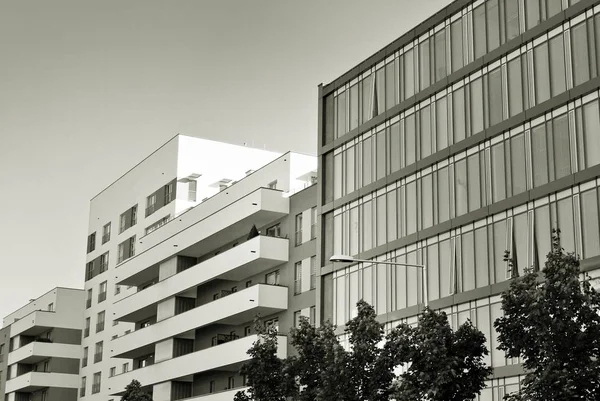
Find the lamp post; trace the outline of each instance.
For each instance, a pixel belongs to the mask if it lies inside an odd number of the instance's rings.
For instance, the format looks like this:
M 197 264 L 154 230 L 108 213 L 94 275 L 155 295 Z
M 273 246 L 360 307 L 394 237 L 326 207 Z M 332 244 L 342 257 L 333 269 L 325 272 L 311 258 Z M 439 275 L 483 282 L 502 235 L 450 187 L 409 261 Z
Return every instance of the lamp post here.
M 424 299 L 424 305 L 428 307 L 428 287 L 427 270 L 425 265 L 419 264 L 400 263 L 394 262 L 382 261 L 378 261 L 362 259 L 358 259 L 348 255 L 334 255 L 328 260 L 332 262 L 351 263 L 356 263 L 383 264 L 388 265 L 410 267 L 414 267 L 422 270 L 422 274 L 424 287 L 423 293 Z

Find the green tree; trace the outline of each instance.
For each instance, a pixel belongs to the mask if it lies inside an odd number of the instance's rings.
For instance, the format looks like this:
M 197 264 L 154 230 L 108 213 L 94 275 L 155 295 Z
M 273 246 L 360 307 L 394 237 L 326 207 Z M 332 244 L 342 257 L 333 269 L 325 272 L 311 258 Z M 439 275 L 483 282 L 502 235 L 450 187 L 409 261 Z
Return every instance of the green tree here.
M 288 365 L 281 359 L 277 355 L 277 330 L 274 328 L 268 328 L 257 318 L 255 321 L 254 326 L 259 338 L 247 352 L 251 359 L 242 366 L 240 373 L 246 376 L 247 385 L 249 386 L 247 392 L 241 391 L 237 392 L 234 398 L 235 401 L 246 401 L 250 400 L 259 401 L 285 401 L 287 393 L 294 393 L 295 383 L 288 372 Z
M 395 360 L 394 365 L 410 364 L 407 369 L 399 378 L 394 393 L 396 399 L 407 401 L 427 400 L 432 401 L 458 401 L 473 400 L 485 386 L 485 380 L 492 373 L 483 360 L 488 351 L 485 345 L 486 339 L 483 333 L 478 330 L 468 320 L 454 332 L 450 326 L 445 312 L 437 312 L 426 308 L 418 320 L 418 324 L 415 328 L 405 324 L 398 325 L 388 336 L 385 351 Z
M 543 276 L 532 270 L 527 271 L 523 277 L 513 280 L 509 288 L 502 296 L 502 307 L 505 315 L 495 321 L 494 325 L 499 334 L 499 349 L 506 352 L 507 357 L 521 357 L 526 373 L 520 392 L 512 394 L 506 399 L 514 401 L 600 400 L 600 296 L 591 285 L 587 276 L 582 281 L 578 257 L 571 253 L 565 253 L 560 244 L 560 233 L 556 230 L 553 234 L 552 248 L 542 271 Z
M 142 391 L 140 382 L 134 379 L 131 383 L 126 386 L 125 390 L 125 394 L 121 397 L 121 401 L 152 401 L 152 397 L 148 394 Z

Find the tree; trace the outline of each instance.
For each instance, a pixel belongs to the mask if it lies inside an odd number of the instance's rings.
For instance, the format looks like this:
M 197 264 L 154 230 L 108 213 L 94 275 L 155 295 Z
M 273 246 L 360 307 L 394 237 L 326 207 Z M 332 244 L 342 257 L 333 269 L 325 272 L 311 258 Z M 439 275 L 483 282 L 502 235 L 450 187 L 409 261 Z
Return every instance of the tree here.
M 565 253 L 560 244 L 560 231 L 554 231 L 551 251 L 548 255 L 542 275 L 532 270 L 526 271 L 525 275 L 512 281 L 509 288 L 502 296 L 502 308 L 505 315 L 495 321 L 494 325 L 499 334 L 499 349 L 506 352 L 507 357 L 521 357 L 526 373 L 520 392 L 511 394 L 507 399 L 516 401 L 600 400 L 600 296 L 591 285 L 587 276 L 581 281 L 578 258 L 572 253 Z
M 390 333 L 384 350 L 395 360 L 395 365 L 410 363 L 410 365 L 400 377 L 394 395 L 396 399 L 410 401 L 424 400 L 435 401 L 458 401 L 473 400 L 485 386 L 485 380 L 491 373 L 491 368 L 487 367 L 483 360 L 488 351 L 485 345 L 486 339 L 483 333 L 476 329 L 469 320 L 454 331 L 450 326 L 445 312 L 437 312 L 426 308 L 419 318 L 417 328 L 402 323 Z
M 245 375 L 249 388 L 247 392 L 241 391 L 237 392 L 234 399 L 236 401 L 246 401 L 250 400 L 259 401 L 285 401 L 287 394 L 293 391 L 295 384 L 288 371 L 288 366 L 277 355 L 277 330 L 274 328 L 268 328 L 257 318 L 255 321 L 254 326 L 259 338 L 247 352 L 251 359 L 241 367 L 240 374 Z
M 126 386 L 125 390 L 125 394 L 121 397 L 121 401 L 152 401 L 152 397 L 148 394 L 142 391 L 140 382 L 134 379 L 131 383 Z

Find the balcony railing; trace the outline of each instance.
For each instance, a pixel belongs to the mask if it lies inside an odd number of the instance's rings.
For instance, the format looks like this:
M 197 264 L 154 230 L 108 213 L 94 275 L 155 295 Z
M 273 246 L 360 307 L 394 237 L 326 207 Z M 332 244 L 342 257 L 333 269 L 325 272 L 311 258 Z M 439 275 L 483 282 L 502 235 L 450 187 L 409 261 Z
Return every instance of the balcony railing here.
M 107 296 L 106 291 L 99 293 L 98 296 L 98 303 L 105 301 Z
M 95 353 L 94 356 L 94 363 L 96 363 L 102 361 L 102 352 L 98 352 L 100 353 Z
M 80 397 L 84 397 L 86 392 L 85 389 L 86 391 L 85 387 L 81 387 L 79 393 Z
M 92 303 L 92 299 L 87 299 L 86 302 L 86 309 L 89 309 L 91 307 Z
M 96 393 L 100 392 L 100 383 L 96 383 L 92 385 L 92 394 L 96 394 Z
M 103 320 L 102 322 L 98 322 L 96 325 L 96 333 L 100 332 L 104 330 L 105 324 Z
M 236 334 L 218 334 L 218 335 L 212 338 L 212 342 L 211 346 L 215 346 L 239 339 L 239 336 Z
M 214 295 L 214 299 L 212 300 L 215 300 L 223 298 L 233 293 L 233 291 L 229 290 L 221 290 L 221 291 Z
M 102 237 L 102 244 L 104 244 L 110 240 L 110 234 L 104 234 Z
M 145 209 L 145 217 L 147 217 L 149 216 L 157 210 L 156 205 L 157 204 L 153 204 L 149 206 Z

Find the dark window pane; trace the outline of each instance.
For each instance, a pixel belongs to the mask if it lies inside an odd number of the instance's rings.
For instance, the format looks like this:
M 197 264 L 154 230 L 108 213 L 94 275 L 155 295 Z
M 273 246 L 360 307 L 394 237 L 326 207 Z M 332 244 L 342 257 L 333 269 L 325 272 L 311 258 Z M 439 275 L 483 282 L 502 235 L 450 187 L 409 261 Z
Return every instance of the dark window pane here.
M 361 87 L 362 99 L 362 121 L 363 123 L 369 120 L 373 117 L 372 108 L 373 91 L 372 82 L 372 75 L 366 77 L 361 81 L 362 89 Z
M 485 3 L 486 5 L 487 32 L 488 46 L 487 51 L 489 52 L 495 49 L 499 46 L 500 42 L 500 32 L 499 15 L 498 0 L 489 0 Z
M 430 106 L 427 106 L 420 110 L 420 126 L 421 148 L 421 159 L 431 155 L 432 151 L 431 125 Z
M 537 251 L 538 265 L 541 269 L 545 263 L 547 254 L 550 252 L 551 227 L 549 213 L 549 206 L 547 205 L 542 207 L 536 208 L 534 218 L 535 216 L 535 238 Z
M 567 114 L 554 118 L 553 123 L 553 134 L 554 156 L 554 164 L 555 180 L 571 174 L 570 149 L 569 131 Z
M 334 172 L 333 165 L 333 152 L 330 152 L 325 155 L 324 160 L 324 173 L 325 177 L 324 184 L 324 202 L 327 203 L 333 201 Z
M 405 156 L 406 166 L 412 165 L 415 161 L 416 150 L 415 123 L 415 114 L 411 114 L 405 118 L 405 146 L 406 152 Z
M 479 154 L 475 154 L 468 157 L 467 161 L 468 173 L 468 187 L 469 211 L 478 210 L 481 206 L 481 201 L 482 189 L 480 183 L 480 175 Z
M 597 100 L 584 104 L 583 109 L 583 121 L 584 137 L 583 148 L 585 156 L 585 164 L 586 168 L 599 164 L 600 164 L 600 119 Z
M 571 197 L 557 201 L 557 211 L 558 215 L 557 217 L 558 227 L 561 232 L 561 246 L 568 252 L 574 252 L 575 250 L 574 246 L 575 242 L 574 231 L 574 220 L 572 204 L 572 199 Z
M 397 209 L 396 190 L 387 193 L 387 242 L 392 241 L 398 238 L 397 231 Z
M 559 13 L 562 9 L 562 0 L 544 0 L 546 1 L 547 9 L 547 14 L 546 18 L 549 18 Z
M 349 131 L 358 127 L 359 115 L 359 106 L 358 85 L 355 85 L 350 88 L 350 124 Z
M 376 85 L 376 93 L 375 100 L 374 115 L 378 115 L 382 113 L 386 110 L 385 105 L 385 70 L 382 68 L 376 71 L 376 79 L 375 77 Z
M 400 157 L 401 153 L 400 142 L 401 141 L 400 134 L 400 123 L 396 123 L 391 126 L 390 131 L 390 162 L 391 172 L 399 171 L 400 167 Z
M 406 188 L 406 235 L 410 234 L 415 233 L 417 229 L 416 224 L 417 209 L 416 207 L 417 203 L 416 194 L 416 182 L 407 183 Z
M 437 175 L 438 201 L 439 208 L 438 213 L 438 223 L 444 222 L 449 219 L 449 210 L 450 200 L 449 191 L 449 187 L 448 166 L 438 170 Z
M 497 202 L 506 198 L 505 166 L 504 143 L 499 143 L 492 146 L 491 150 L 492 180 L 492 198 L 493 202 Z
M 430 69 L 431 65 L 430 60 L 430 51 L 429 38 L 419 44 L 419 67 L 420 87 L 420 91 L 430 86 Z
M 506 262 L 504 262 L 504 254 L 507 249 L 506 238 L 506 221 L 500 221 L 493 224 L 493 255 L 495 274 L 495 283 L 501 282 L 506 280 Z
M 510 40 L 516 37 L 520 34 L 519 21 L 519 0 L 506 0 L 505 4 L 506 24 L 506 41 Z
M 456 216 L 460 216 L 467 213 L 468 210 L 467 205 L 468 200 L 467 183 L 466 158 L 455 163 L 455 204 Z
M 432 179 L 432 175 L 431 174 L 424 176 L 421 180 L 421 207 L 422 225 L 421 229 L 430 228 L 433 224 L 433 202 Z
M 524 269 L 528 267 L 527 263 L 529 236 L 527 220 L 527 213 L 523 213 L 513 217 L 513 222 L 514 226 L 513 230 L 514 238 L 514 247 L 512 251 L 516 253 L 514 256 L 517 263 L 518 272 L 521 277 L 524 273 Z
M 550 98 L 550 83 L 548 57 L 548 43 L 544 43 L 534 48 L 534 64 L 536 104 L 542 103 Z
M 414 57 L 414 51 L 415 50 L 411 49 L 404 54 L 404 70 L 403 68 L 404 76 L 404 99 L 407 99 L 415 94 Z
M 548 167 L 547 148 L 547 144 L 545 124 L 542 124 L 532 129 L 531 134 L 532 161 L 533 169 L 533 185 L 536 187 L 548 183 Z
M 551 66 L 550 70 L 551 72 L 551 86 L 552 96 L 555 96 L 566 91 L 566 80 L 564 48 L 563 43 L 563 35 L 561 34 L 549 40 L 549 46 Z
M 437 141 L 436 145 L 437 151 L 444 149 L 448 147 L 448 123 L 447 116 L 448 112 L 447 107 L 447 97 L 440 98 L 436 102 L 436 137 Z
M 377 145 L 376 150 L 377 150 L 376 155 L 376 175 L 377 179 L 381 179 L 381 178 L 385 177 L 386 173 L 385 169 L 386 165 L 386 149 L 385 134 L 385 130 L 381 130 L 376 136 Z
M 385 66 L 386 100 L 386 108 L 388 109 L 392 107 L 397 104 L 397 94 L 396 71 L 396 61 L 389 63 Z
M 446 30 L 444 29 L 439 32 L 435 34 L 435 70 L 436 82 L 445 77 L 446 75 Z
M 465 116 L 465 91 L 464 87 L 462 87 L 452 93 L 453 133 L 454 143 L 457 143 L 465 139 L 466 135 Z
M 346 91 L 337 96 L 337 137 L 342 137 L 346 132 Z
M 377 232 L 377 246 L 382 245 L 386 243 L 386 233 L 387 229 L 386 224 L 387 220 L 386 211 L 386 198 L 385 194 L 378 197 L 377 200 L 377 205 L 376 214 L 377 218 L 376 222 Z
M 373 174 L 373 170 L 372 164 L 373 166 L 372 153 L 372 140 L 370 136 L 363 141 L 363 152 L 362 150 L 363 158 L 363 187 L 373 182 L 372 178 Z
M 490 125 L 492 126 L 501 122 L 503 113 L 502 84 L 501 70 L 502 69 L 498 68 L 488 73 L 489 102 L 489 107 Z
M 479 78 L 470 83 L 470 89 L 471 115 L 471 130 L 470 135 L 476 134 L 480 132 L 484 129 L 484 116 L 483 99 L 482 78 Z
M 463 46 L 462 19 L 459 19 L 451 24 L 451 49 L 452 71 L 454 72 L 463 67 L 464 63 Z
M 475 245 L 474 243 L 475 251 L 476 279 L 476 284 L 477 288 L 483 287 L 489 285 L 488 258 L 488 248 L 487 227 L 483 227 L 475 230 Z
M 598 204 L 597 191 L 595 188 L 581 194 L 581 203 L 583 247 L 583 257 L 588 258 L 600 255 L 600 244 L 598 210 Z
M 324 115 L 325 119 L 324 128 L 324 144 L 330 143 L 334 138 L 335 126 L 334 122 L 335 118 L 335 111 L 334 106 L 335 104 L 333 95 L 330 95 L 324 98 Z
M 524 133 L 519 135 L 512 137 L 510 141 L 511 149 L 511 164 L 512 186 L 512 196 L 526 191 L 526 174 L 527 176 L 526 165 Z
M 475 288 L 475 250 L 473 240 L 473 231 L 463 234 L 461 239 L 462 245 L 462 252 L 461 256 L 462 262 L 462 290 L 465 291 L 471 290 Z
M 529 0 L 525 2 L 525 7 L 527 17 L 526 20 L 526 26 L 527 30 L 528 30 L 537 25 L 541 22 L 540 8 L 539 4 L 539 0 Z
M 486 38 L 487 36 L 485 24 L 486 21 L 485 16 L 485 4 L 478 6 L 473 12 L 474 28 L 474 33 L 473 33 L 475 44 L 475 59 L 478 59 L 486 53 Z
M 571 29 L 571 40 L 573 64 L 573 70 L 574 84 L 578 85 L 589 80 L 590 78 L 590 73 L 588 55 L 589 53 L 587 39 L 586 22 L 584 21 Z

